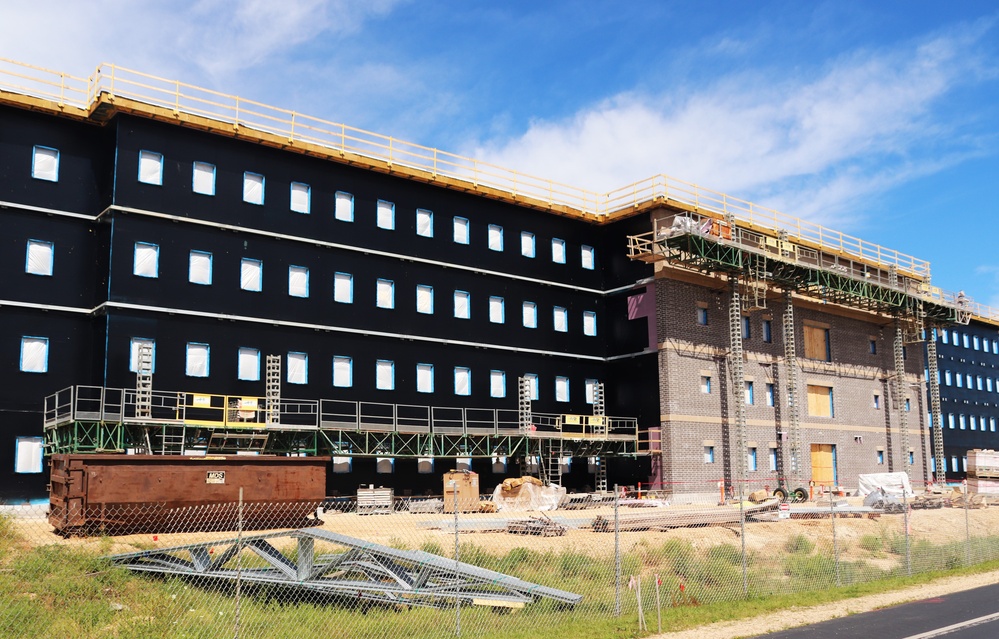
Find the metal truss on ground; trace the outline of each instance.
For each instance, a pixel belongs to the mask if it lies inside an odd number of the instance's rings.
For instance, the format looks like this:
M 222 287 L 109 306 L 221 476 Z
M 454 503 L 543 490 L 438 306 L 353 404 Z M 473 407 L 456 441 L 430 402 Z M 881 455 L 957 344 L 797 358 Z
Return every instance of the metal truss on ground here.
M 456 605 L 479 605 L 499 608 L 520 607 L 543 598 L 571 607 L 583 600 L 581 595 L 524 581 L 508 575 L 418 550 L 402 550 L 319 529 L 300 529 L 294 531 L 266 534 L 109 556 L 112 563 L 134 571 L 215 582 L 228 582 L 277 588 L 292 594 L 322 596 L 325 603 L 373 602 L 383 604 L 441 608 Z

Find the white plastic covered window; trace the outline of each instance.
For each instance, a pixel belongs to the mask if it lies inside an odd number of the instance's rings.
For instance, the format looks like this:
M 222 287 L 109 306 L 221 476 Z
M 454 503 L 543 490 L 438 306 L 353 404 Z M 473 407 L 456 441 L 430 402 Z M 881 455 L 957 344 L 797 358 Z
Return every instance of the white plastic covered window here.
M 263 205 L 264 201 L 264 195 L 265 179 L 263 175 L 251 172 L 245 172 L 243 183 L 243 200 L 248 203 L 258 205 Z
M 290 210 L 294 212 L 305 214 L 309 214 L 311 210 L 311 188 L 308 184 L 297 182 L 292 182 L 290 186 Z
M 383 279 L 378 279 L 376 283 L 376 305 L 380 308 L 390 309 L 394 308 L 394 281 Z
M 351 274 L 340 272 L 334 274 L 334 301 L 341 303 L 353 303 L 353 279 Z
M 535 234 L 528 232 L 521 232 L 521 252 L 524 257 L 534 258 L 536 254 L 536 245 Z
M 594 404 L 597 384 L 600 383 L 595 379 L 586 379 L 584 383 L 584 390 L 585 402 L 590 405 Z
M 135 337 L 130 340 L 130 348 L 129 371 L 134 373 L 138 371 L 139 349 L 143 346 L 148 346 L 151 351 L 151 373 L 155 373 L 156 365 L 156 356 L 155 341 L 150 338 Z
M 552 261 L 555 263 L 564 264 L 566 260 L 566 248 L 564 240 L 554 238 L 552 241 Z
M 434 237 L 433 218 L 433 212 L 425 209 L 416 209 L 416 232 L 418 236 L 427 237 Z
M 506 397 L 506 375 L 504 371 L 496 370 L 490 370 L 490 396 L 496 398 L 502 398 Z
M 42 437 L 17 437 L 15 441 L 15 465 L 14 472 L 20 474 L 31 474 L 40 473 L 44 472 L 43 455 L 44 446 Z
M 185 371 L 187 376 L 196 377 L 209 377 L 210 349 L 209 344 L 199 343 L 188 343 L 186 349 L 186 364 Z
M 489 298 L 489 321 L 492 323 L 496 323 L 501 324 L 505 322 L 505 316 L 504 299 L 501 297 L 493 296 Z
M 469 222 L 466 218 L 458 217 L 454 217 L 453 224 L 453 242 L 460 244 L 469 244 L 470 235 L 469 230 Z
M 133 274 L 141 277 L 158 278 L 158 261 L 159 245 L 142 242 L 136 242 L 134 246 L 133 267 Z
M 469 368 L 465 367 L 455 367 L 454 372 L 454 389 L 455 395 L 467 396 L 471 394 L 471 372 Z
M 290 384 L 308 384 L 308 355 L 303 352 L 288 352 L 286 359 L 286 381 Z
M 44 373 L 48 371 L 48 364 L 49 342 L 48 338 L 26 336 L 21 339 L 20 363 L 19 368 L 21 372 L 38 373 Z
M 523 376 L 527 379 L 530 386 L 531 400 L 535 401 L 539 400 L 539 387 L 538 374 L 528 373 Z
M 454 317 L 461 319 L 470 319 L 470 293 L 463 291 L 455 291 L 454 296 Z
M 212 254 L 207 252 L 192 250 L 189 255 L 189 282 L 201 285 L 211 285 L 212 281 Z
M 54 245 L 52 242 L 37 240 L 27 240 L 26 255 L 25 273 L 46 276 L 50 276 L 53 274 L 54 252 Z
M 260 377 L 260 352 L 257 348 L 241 347 L 238 352 L 238 379 L 246 381 L 259 381 Z
M 416 309 L 418 313 L 425 314 L 433 314 L 434 310 L 433 301 L 434 303 L 433 291 L 433 287 L 426 285 L 418 285 L 416 288 Z
M 333 361 L 333 387 L 347 388 L 352 386 L 352 358 L 344 356 L 334 356 Z
M 310 280 L 309 269 L 303 266 L 299 266 L 291 265 L 288 274 L 289 279 L 288 284 L 288 291 L 290 296 L 305 298 L 309 297 L 309 284 Z
M 144 150 L 139 152 L 138 173 L 138 181 L 142 183 L 157 185 L 162 185 L 163 173 L 163 154 Z
M 495 251 L 503 251 L 504 247 L 503 232 L 503 227 L 496 225 L 488 225 L 488 249 Z
M 555 380 L 555 398 L 557 402 L 569 402 L 569 379 L 566 377 L 558 376 Z
M 555 306 L 553 312 L 554 330 L 557 332 L 567 332 L 568 328 L 568 316 L 566 308 Z
M 593 247 L 583 245 L 581 248 L 581 263 L 583 269 L 592 270 L 595 268 L 595 251 Z
M 348 222 L 353 222 L 354 216 L 354 199 L 352 194 L 346 192 L 338 191 L 335 195 L 335 208 L 334 215 L 337 220 Z
M 424 393 L 430 393 L 434 392 L 434 367 L 430 364 L 417 364 L 417 392 Z
M 596 336 L 597 332 L 596 313 L 592 311 L 583 311 L 583 333 L 587 336 Z
M 192 189 L 194 193 L 212 196 L 215 196 L 216 170 L 215 165 L 204 162 L 193 162 Z
M 32 173 L 32 178 L 49 181 L 57 182 L 59 174 L 60 155 L 58 150 L 49 147 L 39 146 L 34 146 L 33 150 Z
M 522 304 L 522 310 L 523 326 L 527 328 L 537 328 L 537 308 L 535 303 L 526 301 Z
M 376 207 L 376 224 L 378 228 L 389 230 L 394 230 L 395 226 L 395 207 L 394 203 L 378 199 Z
M 387 360 L 376 360 L 376 389 L 381 390 L 394 390 L 395 385 L 394 366 L 394 362 Z
M 262 289 L 262 261 L 248 258 L 241 259 L 240 284 L 241 289 L 253 292 L 260 292 Z

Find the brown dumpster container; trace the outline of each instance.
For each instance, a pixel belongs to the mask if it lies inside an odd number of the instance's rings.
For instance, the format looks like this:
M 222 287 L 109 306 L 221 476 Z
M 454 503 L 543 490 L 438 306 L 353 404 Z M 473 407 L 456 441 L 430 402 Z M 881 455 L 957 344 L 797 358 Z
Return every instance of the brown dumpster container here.
M 247 530 L 305 526 L 316 521 L 308 518 L 325 499 L 327 457 L 300 457 L 213 455 L 202 457 L 179 456 L 105 454 L 59 454 L 51 457 L 49 522 L 59 534 L 162 532 L 233 530 L 239 525 L 239 489 L 243 488 L 242 527 Z

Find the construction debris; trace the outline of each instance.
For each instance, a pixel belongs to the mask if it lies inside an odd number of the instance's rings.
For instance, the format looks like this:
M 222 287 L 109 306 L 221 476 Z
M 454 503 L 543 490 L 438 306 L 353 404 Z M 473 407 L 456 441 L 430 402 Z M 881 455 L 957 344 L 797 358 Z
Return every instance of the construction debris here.
M 553 537 L 565 535 L 567 527 L 546 517 L 533 517 L 528 519 L 512 520 L 507 523 L 506 529 L 507 533 L 516 534 L 533 535 L 545 537 Z
M 396 606 L 452 607 L 456 604 L 519 608 L 543 598 L 568 606 L 577 605 L 582 599 L 581 595 L 520 580 L 512 576 L 422 551 L 399 549 L 323 530 L 303 529 L 116 555 L 109 557 L 112 563 L 136 572 L 146 572 L 174 577 L 189 577 L 218 581 L 240 580 L 245 584 L 278 586 L 312 596 L 319 594 L 328 602 L 360 601 Z M 237 555 L 252 554 L 262 566 L 250 568 L 234 565 Z M 280 549 L 291 542 L 296 545 L 295 552 L 285 555 Z
M 506 511 L 548 511 L 557 509 L 566 495 L 566 489 L 557 485 L 545 486 L 538 480 L 532 477 L 506 479 L 501 485 L 497 486 L 493 494 L 493 502 L 499 512 Z
M 623 532 L 656 530 L 661 531 L 684 527 L 695 527 L 738 523 L 744 514 L 748 519 L 762 513 L 776 510 L 778 502 L 775 498 L 764 503 L 747 508 L 719 507 L 696 509 L 662 509 L 653 514 L 631 515 L 618 518 L 618 529 Z M 608 532 L 614 530 L 614 521 L 598 515 L 589 526 L 596 532 Z

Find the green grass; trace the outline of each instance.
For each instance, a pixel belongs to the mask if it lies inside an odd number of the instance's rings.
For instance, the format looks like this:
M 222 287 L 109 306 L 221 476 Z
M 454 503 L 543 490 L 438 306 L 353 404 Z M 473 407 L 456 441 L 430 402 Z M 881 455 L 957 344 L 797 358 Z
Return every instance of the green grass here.
M 999 568 L 999 537 L 975 539 L 970 548 L 962 543 L 934 545 L 924 540 L 910 544 L 909 559 L 914 575 L 909 577 L 904 555 L 891 554 L 898 547 L 894 540 L 860 541 L 861 549 L 894 559 L 892 567 L 880 568 L 863 561 L 840 561 L 838 569 L 828 549 L 819 549 L 807 538 L 792 538 L 780 552 L 749 552 L 745 563 L 748 597 L 743 592 L 743 562 L 740 547 L 731 543 L 699 549 L 690 541 L 674 539 L 663 541 L 651 536 L 622 557 L 622 616 L 615 617 L 615 570 L 613 560 L 576 551 L 544 552 L 522 547 L 499 554 L 468 542 L 460 544 L 461 560 L 585 596 L 581 604 L 571 611 L 544 600 L 505 616 L 485 607 L 461 608 L 462 636 L 523 639 L 540 635 L 590 637 L 637 637 L 636 593 L 626 588 L 630 575 L 641 575 L 647 626 L 656 630 L 654 575 L 662 579 L 663 631 L 676 631 L 718 621 L 744 618 L 805 604 L 819 604 L 923 583 L 944 575 L 966 574 Z M 231 636 L 235 622 L 235 600 L 231 585 L 203 583 L 133 574 L 110 565 L 100 556 L 111 547 L 102 540 L 96 550 L 86 551 L 58 545 L 30 548 L 18 540 L 9 522 L 0 518 L 0 539 L 4 571 L 0 573 L 0 637 L 204 637 Z M 371 638 L 400 636 L 409 639 L 434 638 L 451 634 L 455 610 L 397 609 L 358 606 L 356 600 L 321 601 L 314 595 L 292 599 L 273 589 L 247 588 L 240 604 L 241 636 L 298 639 L 314 636 Z M 448 556 L 451 549 L 431 541 L 421 549 Z M 980 565 L 963 567 L 968 554 Z

